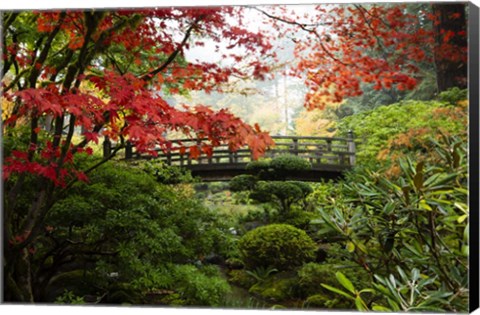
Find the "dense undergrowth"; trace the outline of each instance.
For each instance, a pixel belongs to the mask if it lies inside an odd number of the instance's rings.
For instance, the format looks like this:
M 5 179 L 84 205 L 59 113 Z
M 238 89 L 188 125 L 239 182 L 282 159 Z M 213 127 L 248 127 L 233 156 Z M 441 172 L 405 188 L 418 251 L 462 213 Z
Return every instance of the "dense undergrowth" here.
M 237 177 L 231 183 L 195 184 L 188 175 L 158 163 L 146 162 L 134 165 L 118 162 L 107 163 L 90 175 L 89 183 L 77 183 L 53 208 L 47 217 L 44 231 L 30 251 L 36 300 L 43 302 L 71 303 L 144 304 L 185 306 L 347 309 L 391 311 L 466 311 L 468 298 L 468 237 L 467 104 L 459 91 L 441 95 L 438 101 L 412 101 L 390 105 L 344 118 L 338 123 L 339 135 L 353 129 L 357 140 L 357 166 L 340 181 L 311 184 L 283 180 L 284 173 L 310 167 L 292 156 L 252 163 L 249 167 L 255 174 Z M 241 290 L 245 295 L 239 303 L 232 294 Z M 90 163 L 87 157 L 76 163 Z

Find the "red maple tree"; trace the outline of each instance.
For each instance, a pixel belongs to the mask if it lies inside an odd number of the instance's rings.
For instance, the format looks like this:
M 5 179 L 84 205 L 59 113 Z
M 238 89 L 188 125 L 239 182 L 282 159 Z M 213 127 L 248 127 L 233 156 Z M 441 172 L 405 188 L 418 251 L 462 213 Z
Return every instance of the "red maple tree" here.
M 258 126 L 249 126 L 227 110 L 215 112 L 205 106 L 176 108 L 165 100 L 165 94 L 185 93 L 190 90 L 221 91 L 222 85 L 232 77 L 262 77 L 269 73 L 269 67 L 259 59 L 248 62 L 244 67 L 222 66 L 215 62 L 191 62 L 185 58 L 185 51 L 192 47 L 204 45 L 205 39 L 227 43 L 232 57 L 240 58 L 238 51 L 260 56 L 270 54 L 271 47 L 267 33 L 251 32 L 242 26 L 242 9 L 233 7 L 213 7 L 209 8 L 169 8 L 105 11 L 101 10 L 71 11 L 9 12 L 4 14 L 3 24 L 4 66 L 1 75 L 5 103 L 13 104 L 10 112 L 4 117 L 3 130 L 6 147 L 3 171 L 5 194 L 4 200 L 5 274 L 9 280 L 7 284 L 7 300 L 28 302 L 33 300 L 28 256 L 36 239 L 44 229 L 44 219 L 53 205 L 77 180 L 88 181 L 88 173 L 110 159 L 129 142 L 135 146 L 137 151 L 157 154 L 158 149 L 169 150 L 172 142 L 166 138 L 173 130 L 189 137 L 205 139 L 198 147 L 178 148 L 196 158 L 202 154 L 211 154 L 213 147 L 226 143 L 233 151 L 248 144 L 255 158 L 261 155 L 272 142 L 271 137 Z M 86 169 L 79 169 L 74 157 L 81 153 L 92 154 L 91 144 L 100 142 L 105 136 L 116 143 L 111 152 Z M 39 189 L 31 198 L 29 209 L 24 209 L 18 204 L 23 191 L 33 185 Z M 228 19 L 237 21 L 238 26 L 230 27 Z
M 305 79 L 309 92 L 306 97 L 306 108 L 322 108 L 330 102 L 338 103 L 345 99 L 362 95 L 365 85 L 371 86 L 375 90 L 391 90 L 402 91 L 414 89 L 422 79 L 419 64 L 424 63 L 436 64 L 438 92 L 456 86 L 462 88 L 466 87 L 468 49 L 466 27 L 465 4 L 445 4 L 425 5 L 414 11 L 409 9 L 409 4 L 378 4 L 360 5 L 353 5 L 318 5 L 301 16 L 295 11 L 291 12 L 284 7 L 255 8 L 273 21 L 275 27 L 283 36 L 291 38 L 295 43 L 295 63 L 292 69 L 293 73 Z

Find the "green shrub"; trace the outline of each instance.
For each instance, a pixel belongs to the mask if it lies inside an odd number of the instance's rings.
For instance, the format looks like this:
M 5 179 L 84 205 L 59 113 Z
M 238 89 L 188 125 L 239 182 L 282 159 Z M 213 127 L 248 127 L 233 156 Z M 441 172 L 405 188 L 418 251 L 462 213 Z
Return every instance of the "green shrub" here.
M 309 263 L 304 265 L 297 271 L 298 281 L 295 287 L 296 294 L 301 298 L 306 298 L 303 306 L 307 307 L 334 308 L 339 309 L 350 309 L 354 308 L 353 302 L 348 298 L 344 296 L 335 294 L 321 286 L 321 283 L 338 287 L 338 281 L 334 272 L 339 269 L 339 265 L 328 263 L 319 264 L 317 263 Z M 342 271 L 346 273 L 355 287 L 361 287 L 368 283 L 369 278 L 365 271 L 359 268 L 350 268 L 342 262 Z
M 193 178 L 191 174 L 187 169 L 174 166 L 169 166 L 158 160 L 154 160 L 141 163 L 145 171 L 149 174 L 154 176 L 159 183 L 166 184 L 177 184 L 181 183 L 192 182 Z
M 258 202 L 263 203 L 269 202 L 272 201 L 272 194 L 270 188 L 269 182 L 262 181 L 258 181 L 256 186 L 254 190 L 250 192 L 249 197 L 251 199 Z
M 234 269 L 236 270 L 232 270 L 228 273 L 230 282 L 243 288 L 248 289 L 256 283 L 257 281 L 254 277 L 246 272 L 246 270 L 242 269 Z
M 219 276 L 206 275 L 194 266 L 190 265 L 175 265 L 173 269 L 173 277 L 175 281 L 175 289 L 180 295 L 181 299 L 185 300 L 187 305 L 204 306 L 220 306 L 224 300 L 226 295 L 231 290 L 227 282 Z
M 293 209 L 284 215 L 276 218 L 277 222 L 291 225 L 295 227 L 303 230 L 307 230 L 309 228 L 310 222 L 314 216 L 314 214 L 298 209 Z
M 275 275 L 263 281 L 258 282 L 249 289 L 249 293 L 259 296 L 263 299 L 278 302 L 282 302 L 294 296 L 292 289 L 295 283 L 295 279 L 290 277 L 285 277 L 282 275 Z
M 267 192 L 269 192 L 283 202 L 284 200 L 287 201 L 300 199 L 303 195 L 302 190 L 299 186 L 291 182 L 275 181 L 273 182 L 267 182 L 266 188 Z
M 305 197 L 313 192 L 313 189 L 310 184 L 305 182 L 299 181 L 290 181 L 286 182 L 292 184 L 296 186 L 301 190 L 303 197 Z
M 256 179 L 255 177 L 251 175 L 243 174 L 244 175 L 239 175 L 234 177 L 229 183 L 229 189 L 233 192 L 238 192 L 255 189 L 256 183 Z
M 305 202 L 307 196 L 313 191 L 309 184 L 297 181 L 268 181 L 270 182 L 259 181 L 256 187 L 250 194 L 250 198 L 259 202 L 274 202 L 280 212 L 284 215 L 290 211 L 293 204 L 303 201 Z
M 257 173 L 264 170 L 268 170 L 270 167 L 270 160 L 256 160 L 258 161 L 253 161 L 249 162 L 246 166 L 246 170 L 249 171 L 256 173 Z
M 299 279 L 297 286 L 297 291 L 300 296 L 304 297 L 323 292 L 326 290 L 321 287 L 320 283 L 335 284 L 337 283 L 334 272 L 335 266 L 328 264 L 320 264 L 311 262 L 313 263 L 308 263 L 302 266 L 297 272 Z
M 377 171 L 369 170 L 352 172 L 346 183 L 340 184 L 342 197 L 334 200 L 319 211 L 325 224 L 348 241 L 343 242 L 348 261 L 358 263 L 359 270 L 369 266 L 376 266 L 373 272 L 377 283 L 379 277 L 394 279 L 406 278 L 399 268 L 407 270 L 422 270 L 422 288 L 424 292 L 414 289 L 416 296 L 428 296 L 430 291 L 450 295 L 448 304 L 437 302 L 433 306 L 454 312 L 465 310 L 467 295 L 464 287 L 468 282 L 469 221 L 468 194 L 468 151 L 467 142 L 462 138 L 445 136 L 440 141 L 431 139 L 425 160 L 416 160 L 410 156 L 399 159 L 399 176 L 390 178 L 384 175 L 382 169 Z M 409 305 L 399 302 L 402 298 L 395 296 L 395 309 L 400 307 L 404 311 L 426 305 L 421 299 L 412 299 Z M 360 289 L 372 286 L 365 283 L 358 285 L 354 283 L 355 287 Z M 427 279 L 432 282 L 427 287 L 423 285 Z M 396 290 L 401 287 L 395 279 L 397 285 Z M 382 289 L 377 291 L 386 295 Z
M 57 242 L 51 242 L 47 237 L 38 248 L 33 258 L 38 262 L 49 261 L 55 262 L 57 252 L 74 253 L 75 262 L 82 279 L 73 286 L 55 280 L 59 275 L 66 274 L 64 270 L 55 270 L 58 276 L 49 280 L 50 284 L 42 287 L 45 302 L 52 302 L 65 288 L 77 293 L 93 295 L 102 291 L 111 294 L 118 285 L 124 285 L 122 290 L 128 292 L 137 292 L 144 297 L 157 288 L 176 291 L 180 282 L 185 282 L 185 286 L 202 281 L 217 281 L 218 277 L 210 267 L 192 272 L 183 272 L 173 276 L 171 264 L 182 266 L 199 258 L 214 254 L 226 257 L 231 247 L 230 235 L 227 231 L 228 227 L 218 214 L 205 208 L 194 198 L 173 186 L 158 183 L 155 177 L 147 173 L 142 169 L 119 163 L 106 163 L 90 175 L 90 184 L 80 182 L 74 185 L 68 195 L 54 206 L 46 218 L 46 224 L 51 227 L 48 236 Z M 122 300 L 126 295 L 118 295 L 111 303 L 145 303 L 149 300 Z M 181 295 L 187 304 L 195 302 L 190 296 L 200 294 Z M 45 278 L 51 270 L 45 268 L 46 272 L 38 271 Z M 78 290 L 83 283 L 87 285 L 87 290 Z M 113 280 L 109 275 L 113 273 L 119 275 Z M 207 303 L 202 296 L 198 303 Z M 216 292 L 214 287 L 207 290 Z
M 454 105 L 458 103 L 460 101 L 468 99 L 468 90 L 466 89 L 459 89 L 458 87 L 454 87 L 452 88 L 442 92 L 438 95 L 438 99 L 441 101 L 447 102 L 450 104 Z
M 239 222 L 240 224 L 244 224 L 250 222 L 259 222 L 263 223 L 262 225 L 268 224 L 275 215 L 271 209 L 265 206 L 261 208 L 256 208 L 249 210 L 246 214 L 239 218 Z
M 208 188 L 212 194 L 218 193 L 229 189 L 228 187 L 228 183 L 222 182 L 213 182 L 208 184 Z
M 389 142 L 401 135 L 405 133 L 408 140 L 414 136 L 406 134 L 410 130 L 427 131 L 432 135 L 442 132 L 449 134 L 457 134 L 466 130 L 464 120 L 458 118 L 459 113 L 453 113 L 447 110 L 445 103 L 437 101 L 407 101 L 399 103 L 379 107 L 374 110 L 364 112 L 347 117 L 341 120 L 338 125 L 339 135 L 345 137 L 350 129 L 354 131 L 355 139 L 358 143 L 356 150 L 356 164 L 369 167 L 376 170 L 379 166 L 379 161 L 377 158 L 380 152 L 389 147 Z
M 244 265 L 243 266 L 243 261 L 240 259 L 235 257 L 231 257 L 227 259 L 226 258 L 225 265 L 230 269 L 243 269 Z
M 270 164 L 271 168 L 278 172 L 293 172 L 298 171 L 309 170 L 313 167 L 310 162 L 300 157 L 292 155 L 284 155 L 273 158 Z
M 260 267 L 271 267 L 280 270 L 287 270 L 292 269 L 314 259 L 315 255 L 316 245 L 310 237 L 304 231 L 287 224 L 272 224 L 255 229 L 247 233 L 239 240 L 238 245 L 241 253 L 241 257 L 245 264 L 246 268 L 251 270 Z
M 72 291 L 65 290 L 63 294 L 56 299 L 55 303 L 58 304 L 85 304 L 85 302 L 83 298 L 75 295 Z

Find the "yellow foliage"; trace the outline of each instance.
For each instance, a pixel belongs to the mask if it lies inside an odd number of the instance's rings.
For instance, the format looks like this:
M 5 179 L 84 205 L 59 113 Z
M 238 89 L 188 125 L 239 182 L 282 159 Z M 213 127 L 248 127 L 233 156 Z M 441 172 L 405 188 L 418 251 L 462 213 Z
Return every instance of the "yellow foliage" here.
M 14 103 L 10 101 L 9 102 L 6 98 L 2 97 L 2 121 L 4 121 L 10 117 L 13 111 L 14 107 Z
M 194 189 L 192 184 L 186 183 L 179 183 L 181 184 L 174 185 L 173 188 L 178 194 L 179 195 L 185 196 L 187 198 L 193 198 L 195 193 L 195 189 Z
M 298 117 L 295 121 L 296 129 L 296 134 L 300 136 L 317 136 L 330 137 L 335 134 L 335 130 L 336 122 L 323 117 L 325 112 L 323 110 L 315 109 L 310 111 L 303 111 Z
M 458 101 L 457 104 L 459 106 L 463 108 L 464 108 L 468 107 L 469 103 L 468 100 L 460 100 L 462 101 Z

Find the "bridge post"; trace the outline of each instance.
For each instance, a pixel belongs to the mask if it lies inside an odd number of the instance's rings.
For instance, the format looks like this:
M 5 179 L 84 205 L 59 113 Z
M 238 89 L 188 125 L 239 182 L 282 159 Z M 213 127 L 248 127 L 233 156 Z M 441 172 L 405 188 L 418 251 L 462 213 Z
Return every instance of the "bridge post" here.
M 169 146 L 167 149 L 167 165 L 171 165 L 171 149 Z
M 298 155 L 299 151 L 298 153 L 298 139 L 296 138 L 291 139 L 293 140 L 293 147 L 294 155 Z
M 126 142 L 125 153 L 125 159 L 131 159 L 133 156 L 133 147 L 130 141 L 128 141 Z
M 349 161 L 351 166 L 355 165 L 355 153 L 356 149 L 354 139 L 353 131 L 349 129 L 348 134 L 348 152 L 352 154 L 349 157 Z
M 108 158 L 110 156 L 111 152 L 111 141 L 110 141 L 108 136 L 104 136 L 103 149 L 103 156 L 104 158 Z
M 184 165 L 184 154 L 180 154 L 179 158 L 180 166 L 183 167 Z
M 196 144 L 197 147 L 199 152 L 201 152 L 202 152 L 201 145 L 201 139 L 197 139 Z M 201 153 L 200 154 L 197 160 L 198 164 L 202 164 L 202 162 L 203 156 L 202 158 Z

